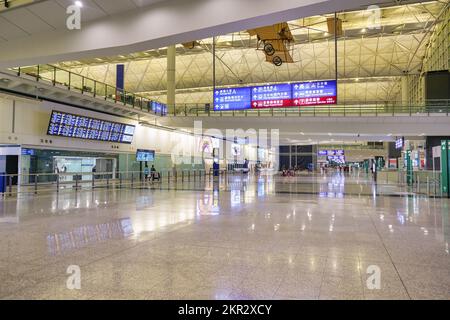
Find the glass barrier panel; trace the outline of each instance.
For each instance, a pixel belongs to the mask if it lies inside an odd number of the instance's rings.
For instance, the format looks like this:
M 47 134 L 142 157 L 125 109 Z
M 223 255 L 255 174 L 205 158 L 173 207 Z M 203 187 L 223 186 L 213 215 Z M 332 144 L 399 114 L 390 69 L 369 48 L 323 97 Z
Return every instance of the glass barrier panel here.
M 24 67 L 21 68 L 21 73 L 26 75 L 29 76 L 36 78 L 38 77 L 38 69 L 39 69 L 37 65 L 36 66 L 32 66 Z
M 112 101 L 116 101 L 116 93 L 115 87 L 110 86 L 106 85 L 106 95 L 107 99 Z M 118 99 L 118 101 L 120 101 L 120 97 L 117 97 Z
M 55 68 L 53 66 L 47 65 L 40 65 L 39 68 L 39 76 L 40 80 L 48 81 L 53 83 L 54 79 L 54 72 Z
M 70 76 L 70 84 L 71 90 L 76 90 L 82 92 L 83 88 L 83 77 L 77 74 L 71 73 Z
M 98 82 L 96 82 L 95 87 L 95 93 L 96 97 L 106 98 L 106 84 Z
M 55 75 L 55 84 L 61 85 L 67 87 L 69 87 L 69 72 L 58 68 L 56 68 Z
M 94 80 L 88 78 L 84 78 L 84 81 L 83 92 L 86 93 L 93 95 L 94 94 L 95 86 L 96 85 Z

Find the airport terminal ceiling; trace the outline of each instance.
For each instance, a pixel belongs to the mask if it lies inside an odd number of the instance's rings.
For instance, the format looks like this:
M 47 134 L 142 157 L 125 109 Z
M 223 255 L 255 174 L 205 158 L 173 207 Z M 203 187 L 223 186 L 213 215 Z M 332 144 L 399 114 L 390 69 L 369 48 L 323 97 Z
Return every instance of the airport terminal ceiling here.
M 340 12 L 336 15 L 342 20 L 342 35 L 338 36 L 338 60 L 339 98 L 341 102 L 354 101 L 396 101 L 401 99 L 401 75 L 417 75 L 421 73 L 428 42 L 436 24 L 440 22 L 448 5 L 448 1 L 429 1 L 396 6 L 382 7 L 380 20 L 371 18 L 373 12 L 365 10 L 359 11 Z M 301 81 L 333 79 L 335 75 L 334 50 L 335 46 L 334 36 L 327 27 L 327 18 L 333 18 L 334 14 L 327 14 L 287 22 L 295 40 L 292 49 L 294 63 L 284 63 L 280 68 L 266 62 L 264 52 L 256 50 L 257 41 L 256 37 L 251 37 L 246 30 L 216 37 L 216 86 L 223 86 L 259 84 L 278 82 Z M 165 101 L 166 88 L 167 48 L 156 49 L 124 55 L 62 62 L 56 65 L 97 80 L 111 84 L 115 83 L 115 63 L 125 63 L 125 89 L 161 101 Z M 198 41 L 193 48 L 187 48 L 181 44 L 177 44 L 176 71 L 177 103 L 211 103 L 211 90 L 213 78 L 212 38 L 205 39 L 191 39 Z

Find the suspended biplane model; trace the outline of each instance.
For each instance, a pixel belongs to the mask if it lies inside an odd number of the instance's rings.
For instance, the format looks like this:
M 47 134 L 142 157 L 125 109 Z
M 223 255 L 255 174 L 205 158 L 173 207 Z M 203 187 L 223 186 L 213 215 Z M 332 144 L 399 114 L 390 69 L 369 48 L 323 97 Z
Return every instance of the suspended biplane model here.
M 284 23 L 279 23 L 269 26 L 247 30 L 250 36 L 257 36 L 257 50 L 265 51 L 264 52 L 266 56 L 266 61 L 272 63 L 276 66 L 280 66 L 284 63 L 293 63 L 294 38 L 287 23 L 283 22 Z

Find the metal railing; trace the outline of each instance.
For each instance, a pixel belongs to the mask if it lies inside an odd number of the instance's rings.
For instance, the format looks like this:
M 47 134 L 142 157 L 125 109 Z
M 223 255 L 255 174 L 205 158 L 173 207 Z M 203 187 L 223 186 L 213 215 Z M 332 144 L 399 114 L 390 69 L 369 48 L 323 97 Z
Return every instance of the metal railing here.
M 87 172 L 65 173 L 47 173 L 25 174 L 6 174 L 0 175 L 0 197 L 12 197 L 21 194 L 40 194 L 52 192 L 75 191 L 101 189 L 108 189 L 135 188 L 146 187 L 150 184 L 169 185 L 173 183 L 196 182 L 202 182 L 209 181 L 214 175 L 212 170 L 197 169 L 189 170 L 178 170 L 169 169 L 151 173 L 146 176 L 143 171 L 109 172 Z M 225 176 L 228 174 L 226 170 L 220 170 L 218 175 Z
M 406 191 L 410 191 L 419 194 L 424 194 L 430 196 L 442 196 L 441 179 L 440 172 L 436 171 L 423 170 L 421 171 L 414 171 L 412 177 L 412 183 L 408 186 L 407 179 L 407 175 L 406 171 L 402 170 L 383 170 L 378 173 L 377 183 L 382 183 L 387 185 L 392 184 L 390 185 L 404 186 Z
M 179 104 L 168 106 L 167 115 L 162 109 L 159 114 L 152 111 L 149 104 L 152 100 L 145 97 L 107 84 L 52 65 L 37 65 L 17 68 L 12 69 L 19 76 L 28 77 L 37 81 L 50 82 L 53 86 L 57 86 L 115 103 L 119 103 L 131 108 L 162 116 L 185 117 L 300 117 L 304 116 L 321 117 L 334 117 L 338 116 L 349 117 L 376 116 L 426 116 L 435 115 L 448 116 L 450 112 L 450 100 L 445 99 L 428 100 L 420 104 L 411 104 L 405 101 L 375 101 L 339 100 L 337 105 L 309 106 L 295 106 L 283 108 L 255 109 L 249 109 L 229 111 L 214 111 L 212 103 L 192 104 Z
M 132 109 L 143 111 L 157 115 L 164 116 L 165 112 L 157 113 L 152 110 L 150 104 L 152 100 L 136 94 L 78 74 L 52 65 L 34 65 L 36 66 L 19 67 L 12 70 L 19 76 L 32 79 L 38 82 L 44 82 L 76 92 L 87 95 L 107 101 L 123 105 Z
M 214 111 L 211 106 L 213 104 L 178 104 L 170 111 L 168 115 L 178 117 L 300 117 L 304 116 L 315 117 L 351 117 L 374 116 L 429 116 L 433 115 L 448 116 L 450 112 L 450 100 L 428 100 L 424 103 L 415 105 L 399 101 L 362 101 L 347 100 L 334 105 L 312 106 L 297 106 L 282 108 L 258 109 L 249 109 L 229 111 Z

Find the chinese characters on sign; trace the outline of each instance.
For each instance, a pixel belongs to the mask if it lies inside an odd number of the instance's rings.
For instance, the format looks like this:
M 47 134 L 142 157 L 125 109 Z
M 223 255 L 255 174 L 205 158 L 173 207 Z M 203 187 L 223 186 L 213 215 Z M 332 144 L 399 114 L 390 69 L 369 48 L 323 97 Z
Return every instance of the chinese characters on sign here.
M 294 106 L 309 106 L 337 104 L 337 82 L 333 80 L 326 81 L 306 82 L 290 84 L 270 84 L 263 86 L 217 89 L 214 92 L 214 111 L 240 110 L 266 108 L 282 108 Z
M 214 93 L 214 110 L 219 111 L 236 110 L 249 109 L 251 106 L 251 100 L 250 96 L 251 92 L 251 88 L 250 87 L 246 88 L 238 88 L 220 89 L 216 89 Z
M 296 83 L 292 85 L 293 102 L 292 105 L 295 106 L 307 106 L 329 104 L 336 104 L 337 100 L 336 80 L 330 81 L 322 81 L 307 83 Z

